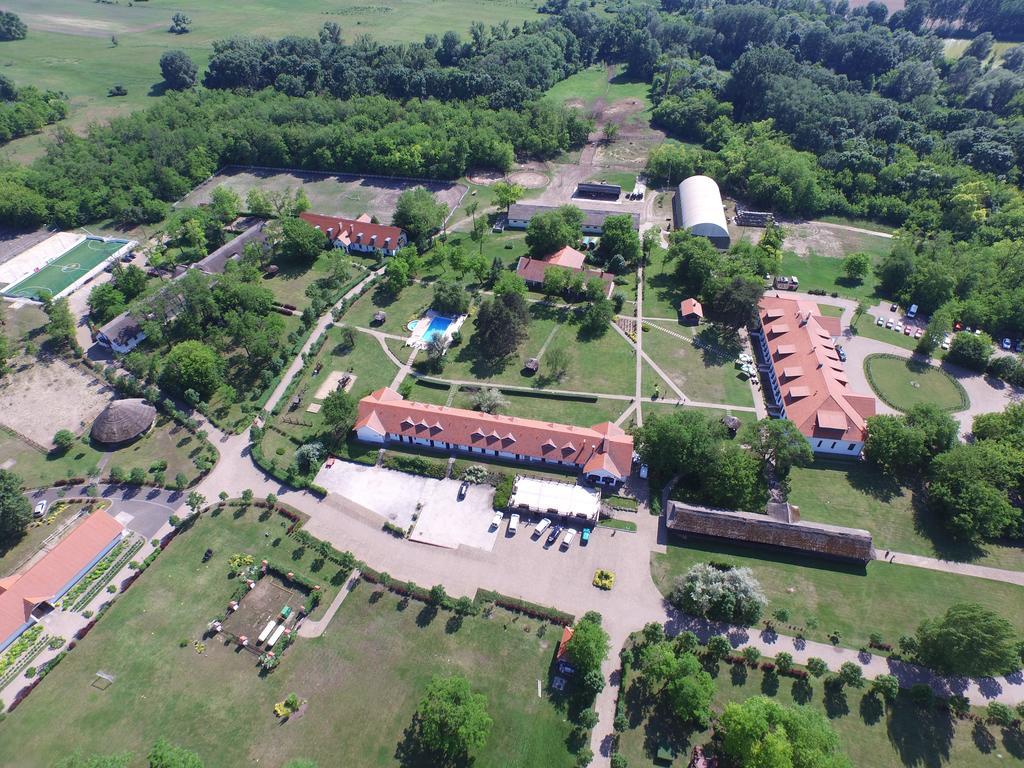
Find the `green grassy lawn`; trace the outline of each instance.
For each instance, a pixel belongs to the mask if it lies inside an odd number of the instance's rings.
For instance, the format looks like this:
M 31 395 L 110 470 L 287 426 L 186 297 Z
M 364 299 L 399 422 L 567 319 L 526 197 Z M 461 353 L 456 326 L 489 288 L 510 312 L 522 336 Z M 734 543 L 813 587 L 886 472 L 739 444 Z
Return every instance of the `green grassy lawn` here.
M 276 300 L 281 303 L 295 306 L 300 312 L 310 305 L 310 301 L 304 291 L 317 280 L 328 276 L 328 268 L 331 257 L 338 254 L 325 250 L 312 265 L 296 263 L 286 260 L 276 262 L 280 271 L 273 278 L 263 280 L 262 285 L 272 291 Z M 365 272 L 361 264 L 355 262 L 350 271 L 350 277 L 346 284 L 363 277 Z
M 5 542 L 0 548 L 0 578 L 6 577 L 17 571 L 26 560 L 37 552 L 45 539 L 56 532 L 64 522 L 80 512 L 86 504 L 78 502 L 66 502 L 60 501 L 48 506 L 45 517 L 31 522 L 20 539 Z
M 429 305 L 433 297 L 433 288 L 428 285 L 415 283 L 406 287 L 396 299 L 379 288 L 369 290 L 346 311 L 343 320 L 346 324 L 367 328 L 372 328 L 400 336 L 408 336 L 409 332 L 406 327 L 409 322 L 420 317 L 422 313 Z M 373 316 L 378 311 L 384 311 L 388 317 L 381 326 L 373 325 Z
M 524 395 L 518 395 L 513 392 L 504 392 L 504 396 L 510 404 L 501 410 L 502 414 L 553 422 L 564 423 L 587 427 L 609 421 L 613 422 L 618 418 L 628 405 L 626 401 L 599 399 L 595 401 L 585 401 Z M 452 406 L 469 409 L 473 409 L 473 395 L 467 392 L 459 392 L 452 401 Z
M 599 100 L 603 100 L 608 104 L 621 99 L 636 98 L 643 100 L 646 106 L 650 107 L 649 96 L 649 83 L 629 80 L 623 73 L 624 68 L 621 64 L 614 67 L 612 76 L 609 80 L 607 69 L 602 65 L 594 65 L 556 84 L 546 93 L 547 97 L 563 103 L 570 102 L 589 108 L 593 107 Z
M 518 354 L 495 364 L 483 356 L 474 344 L 471 336 L 472 320 L 467 320 L 467 342 L 450 350 L 446 356 L 444 370 L 437 378 L 453 380 L 471 380 L 496 384 L 531 386 L 537 379 L 522 375 L 522 365 L 527 359 L 538 355 L 545 342 L 551 337 L 550 345 L 565 345 L 570 361 L 566 376 L 560 382 L 549 384 L 550 388 L 604 394 L 628 394 L 633 391 L 635 357 L 631 346 L 610 327 L 601 337 L 580 339 L 567 307 L 535 303 L 530 308 L 532 317 L 527 340 L 520 346 Z
M 823 682 L 813 679 L 810 701 L 803 697 L 793 679 L 785 677 L 768 678 L 762 671 L 722 664 L 711 669 L 716 687 L 712 708 L 719 713 L 730 703 L 739 703 L 754 696 L 766 695 L 786 706 L 802 704 L 825 714 L 838 736 L 842 750 L 855 766 L 871 766 L 875 768 L 895 768 L 955 766 L 959 768 L 984 768 L 997 765 L 1024 765 L 1019 734 L 993 726 L 972 726 L 970 722 L 952 720 L 947 712 L 921 710 L 902 694 L 885 712 L 877 712 L 858 690 L 846 688 L 839 696 L 826 699 Z M 711 730 L 697 731 L 684 729 L 657 700 L 634 685 L 637 678 L 635 671 L 627 664 L 623 685 L 630 727 L 620 735 L 619 749 L 631 768 L 652 766 L 658 743 L 670 744 L 679 755 L 689 755 L 695 745 L 709 743 Z
M 52 453 L 44 454 L 5 431 L 0 431 L 0 463 L 13 459 L 15 463 L 11 468 L 28 487 L 50 486 L 54 481 L 74 477 L 86 477 L 95 471 L 106 456 L 106 463 L 101 472 L 105 477 L 113 466 L 117 466 L 128 472 L 137 467 L 148 471 L 156 461 L 166 461 L 165 483 L 172 484 L 177 473 L 182 472 L 191 482 L 199 475 L 193 460 L 209 450 L 201 440 L 159 415 L 155 428 L 136 442 L 116 450 L 101 450 L 90 442 L 87 432 L 63 456 Z M 148 480 L 152 482 L 153 474 L 149 473 Z
M 689 338 L 693 337 L 695 329 L 675 324 L 650 322 L 651 330 L 643 334 L 643 350 L 685 394 L 688 398 L 703 402 L 745 406 L 753 406 L 753 398 L 749 383 L 739 376 L 739 371 L 734 364 L 735 357 L 722 357 L 662 331 L 658 327 L 665 328 Z M 644 393 L 653 392 L 655 383 L 660 384 L 663 397 L 675 397 L 675 393 L 662 383 L 660 377 L 651 369 L 645 366 Z M 701 334 L 714 333 L 710 325 L 700 329 Z
M 334 371 L 354 373 L 356 380 L 349 391 L 356 400 L 380 388 L 389 385 L 397 372 L 395 365 L 387 358 L 376 338 L 356 331 L 354 338 L 354 347 L 344 347 L 341 342 L 343 329 L 336 326 L 328 330 L 325 342 L 308 372 L 292 393 L 300 397 L 300 405 L 294 410 L 290 410 L 288 404 L 273 420 L 273 424 L 287 433 L 302 440 L 313 439 L 324 431 L 323 420 L 321 414 L 308 412 L 306 407 L 315 402 L 323 402 L 317 396 L 319 388 Z M 313 375 L 316 364 L 321 364 L 320 373 Z
M 894 227 L 865 219 L 850 218 L 832 215 L 824 215 L 816 218 L 818 221 L 860 228 L 863 229 L 891 234 L 897 230 Z
M 645 317 L 672 319 L 677 318 L 679 304 L 686 297 L 679 287 L 675 274 L 675 264 L 666 260 L 667 252 L 657 247 L 652 254 L 650 263 L 645 269 L 645 280 L 643 302 L 643 313 Z
M 842 307 L 818 302 L 818 305 L 821 315 L 828 316 L 841 317 L 844 311 Z
M 406 381 L 412 381 L 413 385 L 408 400 L 419 402 L 440 405 L 445 405 L 448 401 L 452 387 L 456 385 L 435 386 L 426 384 L 414 378 L 407 377 Z
M 598 173 L 594 174 L 590 181 L 619 185 L 624 193 L 631 191 L 635 185 L 636 179 L 636 174 L 631 172 L 610 170 L 603 170 Z
M 884 477 L 869 465 L 861 463 L 819 460 L 810 466 L 792 468 L 790 476 L 790 501 L 799 507 L 802 519 L 836 525 L 866 529 L 871 532 L 875 548 L 880 551 L 886 550 L 946 559 L 966 560 L 987 566 L 1024 571 L 1024 552 L 1021 548 L 993 543 L 978 551 L 951 541 L 939 525 L 916 501 L 911 490 Z
M 172 9 L 159 3 L 101 4 L 86 0 L 62 0 L 58 7 L 48 0 L 22 0 L 16 9 L 29 28 L 28 37 L 4 46 L 1 59 L 5 74 L 19 85 L 35 85 L 68 93 L 72 110 L 67 124 L 75 129 L 147 106 L 161 93 L 160 54 L 169 49 L 183 49 L 196 61 L 201 77 L 215 41 L 237 36 L 243 28 L 246 35 L 276 38 L 286 35 L 316 36 L 324 21 L 333 20 L 341 24 L 347 44 L 364 34 L 389 42 L 422 41 L 425 34 L 457 30 L 465 37 L 472 22 L 481 20 L 487 27 L 507 19 L 513 26 L 537 18 L 534 0 L 495 0 L 483 4 L 469 0 L 392 0 L 386 5 L 370 5 L 344 0 L 327 7 L 315 0 L 296 0 L 283 5 L 275 0 L 254 0 L 241 7 L 230 0 L 179 0 Z M 20 161 L 40 154 L 45 143 L 39 135 L 10 143 L 6 148 Z M 188 35 L 169 35 L 170 16 L 180 10 L 194 21 Z M 106 91 L 115 84 L 125 85 L 128 96 L 109 99 Z M 117 45 L 112 45 L 111 36 L 117 36 Z
M 813 253 L 806 256 L 800 256 L 790 251 L 786 251 L 783 256 L 779 272 L 784 275 L 798 277 L 802 291 L 814 289 L 826 290 L 830 294 L 834 292 L 843 297 L 866 301 L 877 300 L 876 290 L 878 282 L 872 270 L 862 281 L 851 280 L 844 275 L 842 267 L 842 259 Z M 875 264 L 880 257 L 876 254 L 872 254 Z
M 34 304 L 26 303 L 16 310 L 11 310 L 5 302 L 0 311 L 0 331 L 13 343 L 14 351 L 22 347 L 27 342 L 34 339 L 37 346 L 44 332 L 44 327 L 49 320 L 40 307 Z
M 905 411 L 918 404 L 930 403 L 951 411 L 964 410 L 970 403 L 962 386 L 947 373 L 926 363 L 887 355 L 869 355 L 864 362 L 865 372 L 869 383 L 881 399 L 898 410 Z
M 256 761 L 275 766 L 302 756 L 330 766 L 341 753 L 351 766 L 389 766 L 427 683 L 434 674 L 463 673 L 487 699 L 494 725 L 489 741 L 476 760 L 476 766 L 569 766 L 573 762 L 564 745 L 570 726 L 547 698 L 537 698 L 536 679 L 545 679 L 557 633 L 548 626 L 540 637 L 538 622 L 522 622 L 499 610 L 489 618 L 468 618 L 457 631 L 445 611 L 435 617 L 415 602 L 403 609 L 391 594 L 376 599 L 367 585 L 352 591 L 322 638 L 297 640 L 271 675 L 259 676 L 254 657 L 207 639 L 205 652 L 197 654 L 190 641 L 200 639 L 210 618 L 221 612 L 237 583 L 227 578 L 227 556 L 239 551 L 285 563 L 326 586 L 325 607 L 336 592 L 335 566 L 328 564 L 319 571 L 307 550 L 294 562 L 295 543 L 284 536 L 283 518 L 259 521 L 253 509 L 237 519 L 230 508 L 214 519 L 206 516 L 174 542 L 28 700 L 4 722 L 5 736 L 0 745 L 0 765 L 48 766 L 76 749 L 88 754 L 131 750 L 141 756 L 161 735 L 198 752 L 207 765 L 240 765 Z M 293 691 L 309 705 L 304 715 L 283 726 L 273 715 L 272 706 Z M 110 672 L 117 681 L 104 692 L 90 686 L 98 668 Z M 216 554 L 207 564 L 200 561 L 207 546 Z M 61 711 L 61 729 L 53 728 L 53 712 Z
M 1024 631 L 1024 614 L 1008 607 L 1024 604 L 1024 587 L 872 560 L 865 569 L 808 558 L 722 544 L 679 539 L 672 536 L 666 554 L 652 554 L 652 573 L 656 584 L 666 595 L 675 580 L 696 563 L 712 561 L 751 568 L 769 600 L 768 614 L 782 608 L 789 612 L 791 625 L 802 628 L 808 639 L 826 641 L 831 632 L 840 632 L 840 645 L 851 649 L 867 646 L 871 632 L 879 632 L 886 642 L 895 643 L 901 635 L 913 633 L 922 620 L 943 614 L 954 602 L 978 602 L 1005 616 L 1020 631 Z

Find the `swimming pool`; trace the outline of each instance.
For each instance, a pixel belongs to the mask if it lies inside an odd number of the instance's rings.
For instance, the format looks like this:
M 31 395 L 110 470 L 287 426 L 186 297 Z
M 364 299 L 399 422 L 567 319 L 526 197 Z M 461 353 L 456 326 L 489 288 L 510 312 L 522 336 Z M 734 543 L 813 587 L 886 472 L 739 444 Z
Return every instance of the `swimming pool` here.
M 422 335 L 423 340 L 427 342 L 432 341 L 435 337 L 444 335 L 453 321 L 452 319 L 447 317 L 438 315 L 431 318 L 430 322 L 426 329 Z

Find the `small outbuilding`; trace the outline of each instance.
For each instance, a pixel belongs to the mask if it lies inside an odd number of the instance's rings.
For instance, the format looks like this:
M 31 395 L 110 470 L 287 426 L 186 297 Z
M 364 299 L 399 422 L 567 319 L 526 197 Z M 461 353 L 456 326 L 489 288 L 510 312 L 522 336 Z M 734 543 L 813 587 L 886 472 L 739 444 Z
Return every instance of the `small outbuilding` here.
M 681 321 L 685 324 L 690 325 L 698 325 L 704 317 L 703 309 L 700 302 L 693 298 L 687 298 L 682 301 L 679 308 Z
M 721 194 L 717 183 L 709 177 L 701 175 L 689 177 L 679 184 L 673 203 L 675 225 L 676 229 L 684 229 L 692 234 L 708 238 L 718 248 L 729 248 L 730 238 Z
M 536 374 L 539 369 L 539 360 L 536 358 L 529 358 L 525 363 L 523 368 L 532 374 Z
M 731 415 L 726 415 L 721 418 L 721 422 L 733 437 L 737 434 L 742 425 L 741 420 L 735 416 Z
M 373 316 L 372 321 L 373 325 L 380 326 L 386 321 L 387 317 L 386 313 L 382 311 L 377 311 Z
M 153 427 L 156 417 L 156 409 L 140 397 L 112 401 L 95 420 L 91 429 L 91 436 L 93 440 L 106 446 L 122 445 L 133 441 L 145 434 Z

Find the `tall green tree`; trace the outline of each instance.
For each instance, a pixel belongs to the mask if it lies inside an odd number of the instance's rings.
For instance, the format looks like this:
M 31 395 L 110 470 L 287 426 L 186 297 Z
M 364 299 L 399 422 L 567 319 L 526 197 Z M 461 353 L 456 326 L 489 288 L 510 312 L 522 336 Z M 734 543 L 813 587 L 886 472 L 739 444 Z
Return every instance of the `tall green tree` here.
M 0 469 L 0 543 L 9 544 L 19 539 L 31 520 L 32 510 L 30 502 L 22 493 L 22 479 L 14 473 L 7 470 Z
M 147 756 L 149 768 L 204 768 L 204 764 L 196 752 L 174 745 L 164 739 L 160 739 L 152 748 Z
M 68 305 L 67 299 L 61 298 L 47 304 L 45 310 L 49 319 L 46 327 L 46 331 L 51 340 L 58 348 L 63 349 L 73 346 L 77 343 L 75 337 L 75 322 Z
M 162 54 L 159 61 L 160 69 L 168 88 L 172 90 L 185 90 L 195 85 L 197 76 L 197 68 L 193 60 L 183 50 L 169 50 Z
M 466 760 L 470 755 L 485 745 L 494 722 L 487 712 L 487 702 L 484 696 L 471 690 L 469 683 L 464 677 L 454 675 L 447 677 L 435 676 L 431 681 L 417 710 L 414 723 L 419 747 L 432 755 L 439 765 L 456 764 Z
M 812 461 L 813 453 L 807 440 L 792 421 L 785 419 L 777 419 L 765 418 L 751 425 L 745 431 L 742 440 L 750 445 L 750 450 L 761 459 L 763 463 L 772 465 L 778 477 L 785 477 L 793 466 L 804 466 Z
M 942 617 L 923 621 L 917 632 L 918 658 L 925 664 L 943 673 L 979 676 L 1001 674 L 1009 671 L 1020 663 L 1015 647 L 1016 631 L 1009 621 L 983 606 L 973 603 L 959 603 L 950 607 Z
M 473 340 L 475 346 L 481 355 L 491 360 L 501 360 L 514 353 L 525 339 L 528 333 L 529 312 L 524 297 L 518 293 L 505 293 L 500 296 L 485 299 L 479 306 L 474 322 L 475 330 Z
M 773 699 L 757 695 L 740 703 L 731 703 L 727 705 L 716 727 L 725 755 L 737 764 L 754 768 L 852 768 L 852 763 L 841 753 L 838 737 L 822 714 L 808 707 L 785 707 Z
M 160 376 L 161 383 L 171 391 L 182 395 L 188 390 L 193 390 L 206 399 L 222 384 L 223 363 L 216 351 L 202 342 L 195 340 L 187 340 L 174 345 L 165 358 Z
M 527 227 L 526 244 L 533 258 L 544 258 L 564 247 L 575 243 L 580 239 L 583 214 L 578 207 L 567 205 L 552 211 L 543 212 L 532 217 Z
M 324 423 L 330 430 L 335 441 L 343 440 L 355 422 L 357 411 L 357 403 L 353 397 L 343 390 L 337 389 L 328 394 L 322 404 L 321 413 Z
M 299 218 L 288 217 L 281 220 L 281 251 L 286 258 L 304 264 L 310 264 L 323 252 L 327 245 L 327 241 L 325 233 Z
M 637 265 L 641 255 L 641 242 L 637 231 L 634 226 L 632 217 L 626 214 L 608 216 L 605 220 L 604 226 L 597 253 L 602 262 L 606 264 L 615 256 L 621 256 L 627 265 Z
M 433 233 L 441 228 L 449 211 L 448 206 L 436 200 L 433 194 L 423 187 L 418 187 L 402 192 L 397 201 L 392 223 L 405 230 L 410 241 L 422 247 Z
M 578 674 L 585 675 L 589 672 L 594 671 L 600 673 L 601 665 L 607 657 L 611 647 L 609 636 L 602 626 L 599 618 L 591 614 L 587 614 L 578 621 L 574 628 L 573 634 L 566 646 L 566 655 L 570 658 L 577 669 Z
M 494 184 L 492 188 L 495 202 L 498 206 L 504 208 L 507 212 L 511 205 L 517 203 L 525 194 L 525 189 L 520 185 L 503 181 L 499 181 Z

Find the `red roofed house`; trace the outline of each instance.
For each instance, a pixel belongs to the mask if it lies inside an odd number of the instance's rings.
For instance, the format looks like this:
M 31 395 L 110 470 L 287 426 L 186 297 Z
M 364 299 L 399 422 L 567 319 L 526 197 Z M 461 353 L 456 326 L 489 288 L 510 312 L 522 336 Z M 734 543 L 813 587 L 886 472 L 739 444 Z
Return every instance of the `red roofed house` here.
M 687 298 L 682 301 L 679 308 L 681 320 L 686 324 L 697 325 L 704 317 L 703 309 L 701 303 L 693 298 Z
M 0 651 L 6 648 L 43 615 L 66 593 L 105 555 L 120 541 L 124 527 L 105 512 L 98 511 L 91 514 L 51 550 L 24 572 L 0 579 Z
M 366 442 L 380 444 L 391 442 L 458 451 L 528 463 L 543 463 L 575 468 L 592 482 L 604 485 L 617 485 L 625 481 L 631 472 L 634 439 L 617 426 L 608 422 L 587 428 L 409 401 L 390 388 L 382 388 L 360 400 L 354 429 L 358 438 Z
M 565 246 L 553 254 L 542 259 L 534 259 L 524 256 L 519 259 L 516 272 L 532 288 L 541 288 L 547 269 L 554 267 L 561 267 L 575 273 L 582 273 L 585 283 L 594 277 L 600 279 L 605 285 L 605 297 L 610 298 L 614 289 L 614 277 L 611 273 L 607 273 L 585 266 L 585 254 L 569 246 Z
M 358 252 L 371 253 L 379 250 L 390 257 L 407 244 L 405 231 L 398 227 L 371 223 L 370 217 L 365 213 L 355 219 L 308 213 L 301 213 L 300 218 L 324 232 L 335 247 L 342 248 L 349 252 Z
M 841 333 L 839 317 L 822 316 L 816 303 L 791 297 L 764 296 L 759 305 L 760 328 L 751 334 L 760 369 L 766 374 L 771 384 L 764 391 L 771 416 L 791 419 L 807 438 L 815 453 L 860 457 L 867 434 L 866 419 L 876 414 L 876 399 L 872 396 L 851 392 L 845 369 L 835 347 L 835 340 Z

